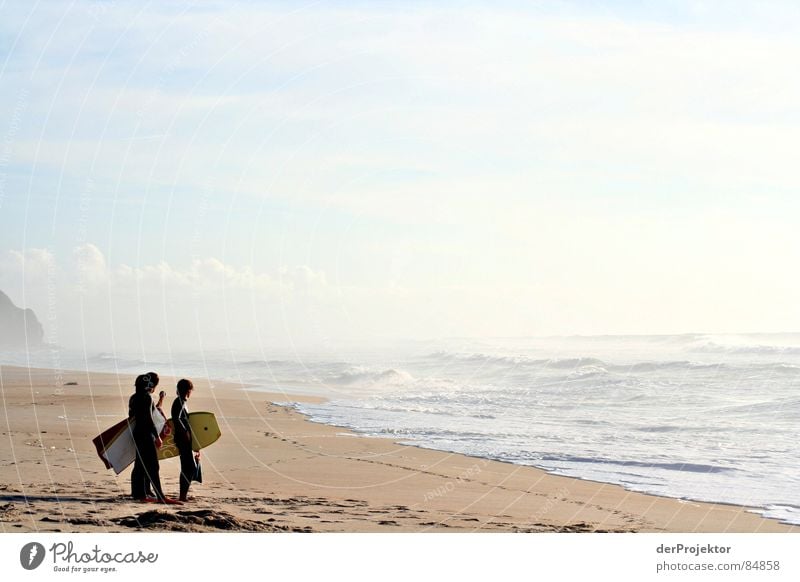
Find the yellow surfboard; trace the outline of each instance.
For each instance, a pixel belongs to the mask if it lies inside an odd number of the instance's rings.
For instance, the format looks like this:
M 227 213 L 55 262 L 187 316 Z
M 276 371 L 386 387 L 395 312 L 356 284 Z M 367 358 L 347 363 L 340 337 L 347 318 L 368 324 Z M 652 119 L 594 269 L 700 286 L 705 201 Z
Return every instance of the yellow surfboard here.
M 209 446 L 218 440 L 222 435 L 214 414 L 210 412 L 190 412 L 188 416 L 192 434 L 192 450 L 197 451 Z M 158 450 L 158 459 L 162 460 L 177 456 L 179 452 L 174 440 L 174 432 L 173 423 L 170 418 L 167 422 L 170 429 L 169 434 L 163 440 L 163 444 Z

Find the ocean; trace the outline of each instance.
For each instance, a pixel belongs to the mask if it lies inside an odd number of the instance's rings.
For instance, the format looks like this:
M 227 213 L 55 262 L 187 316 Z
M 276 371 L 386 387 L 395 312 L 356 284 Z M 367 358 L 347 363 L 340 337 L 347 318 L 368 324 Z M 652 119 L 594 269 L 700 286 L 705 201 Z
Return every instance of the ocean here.
M 3 363 L 69 369 L 139 373 L 151 370 L 168 375 L 201 376 L 249 383 L 252 391 L 282 392 L 280 401 L 309 416 L 312 421 L 346 427 L 362 435 L 385 437 L 403 443 L 542 468 L 553 473 L 620 485 L 630 490 L 683 499 L 750 505 L 766 516 L 800 525 L 800 334 L 757 334 L 727 335 L 687 334 L 683 335 L 465 339 L 373 343 L 370 347 L 336 344 L 304 349 L 213 350 L 202 353 L 90 353 L 58 349 L 3 355 Z M 327 397 L 323 404 L 298 404 L 292 397 L 301 392 Z

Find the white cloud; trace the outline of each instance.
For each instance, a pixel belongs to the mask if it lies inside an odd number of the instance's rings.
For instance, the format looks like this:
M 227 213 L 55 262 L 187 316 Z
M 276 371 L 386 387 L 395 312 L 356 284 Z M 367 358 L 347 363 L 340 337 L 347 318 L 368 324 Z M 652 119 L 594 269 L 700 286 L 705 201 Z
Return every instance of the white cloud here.
M 52 253 L 49 249 L 39 248 L 31 248 L 23 251 L 13 250 L 7 252 L 2 262 L 2 266 L 3 270 L 17 275 L 29 277 L 34 280 L 40 280 L 45 278 L 54 266 L 54 257 Z
M 88 243 L 74 249 L 75 264 L 80 280 L 79 288 L 86 292 L 135 293 L 139 295 L 155 295 L 162 296 L 166 293 L 198 296 L 203 295 L 215 296 L 224 290 L 254 292 L 279 295 L 284 294 L 307 297 L 310 291 L 319 291 L 329 287 L 324 273 L 316 272 L 305 265 L 285 269 L 273 274 L 255 272 L 250 266 L 238 267 L 226 264 L 214 257 L 196 258 L 185 268 L 174 267 L 165 261 L 147 265 L 133 266 L 122 264 L 109 267 L 102 252 L 94 244 Z
M 23 251 L 11 250 L 0 256 L 0 287 L 14 302 L 17 306 L 30 307 L 37 306 L 44 307 L 48 305 L 48 296 L 56 285 L 61 274 L 52 252 L 48 249 L 40 248 L 31 248 Z
M 101 251 L 94 244 L 88 243 L 74 249 L 73 254 L 76 262 L 79 280 L 82 287 L 87 286 L 91 287 L 107 283 L 108 276 L 105 258 Z

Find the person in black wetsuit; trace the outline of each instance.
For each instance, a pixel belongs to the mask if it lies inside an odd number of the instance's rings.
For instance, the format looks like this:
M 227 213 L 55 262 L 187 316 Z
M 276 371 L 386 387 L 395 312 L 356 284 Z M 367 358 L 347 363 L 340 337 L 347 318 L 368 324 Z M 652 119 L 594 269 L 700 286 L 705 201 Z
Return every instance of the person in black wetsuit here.
M 171 411 L 174 433 L 174 440 L 179 452 L 181 465 L 180 476 L 180 501 L 187 501 L 189 488 L 192 480 L 197 480 L 197 464 L 199 460 L 199 452 L 195 454 L 192 449 L 192 435 L 188 415 L 188 410 L 186 402 L 190 397 L 193 391 L 193 385 L 191 381 L 186 379 L 181 379 L 177 385 L 177 396 L 172 404 Z
M 166 498 L 161 487 L 157 449 L 163 443 L 152 419 L 155 406 L 151 395 L 154 391 L 159 381 L 158 374 L 151 372 L 137 377 L 135 383 L 136 391 L 129 401 L 129 411 L 136 422 L 133 431 L 133 436 L 136 447 L 136 457 L 131 477 L 131 488 L 132 496 L 138 500 L 148 500 L 147 491 L 151 484 L 156 501 L 167 503 L 174 501 Z
M 149 479 L 144 479 L 145 498 L 154 498 L 154 494 L 151 483 Z M 163 402 L 166 395 L 166 391 L 159 391 L 159 399 L 155 406 L 161 413 L 163 416 Z M 141 479 L 144 474 L 144 470 L 138 458 L 135 462 L 134 469 L 138 473 L 137 478 L 137 482 Z M 135 400 L 135 394 L 129 398 L 129 418 L 133 419 L 135 415 L 133 408 Z M 157 373 L 150 373 L 151 381 L 155 375 L 155 379 L 154 383 L 158 383 Z M 132 477 L 132 496 L 137 497 L 133 490 L 133 474 Z

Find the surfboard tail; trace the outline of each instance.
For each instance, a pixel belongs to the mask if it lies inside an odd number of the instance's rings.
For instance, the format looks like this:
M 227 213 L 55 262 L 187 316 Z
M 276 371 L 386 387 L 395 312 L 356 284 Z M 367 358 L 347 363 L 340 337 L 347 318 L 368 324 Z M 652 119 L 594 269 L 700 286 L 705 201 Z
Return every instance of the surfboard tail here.
M 96 437 L 93 441 L 96 448 L 97 453 L 99 457 L 104 464 L 106 469 L 111 469 L 112 467 L 104 455 L 104 447 L 103 442 L 100 437 Z
M 131 430 L 134 422 L 129 419 L 125 419 L 111 427 L 93 439 L 93 443 L 96 449 L 98 456 L 104 464 L 107 469 L 113 469 L 117 475 L 128 466 L 133 461 L 127 462 L 129 454 L 120 454 L 121 451 L 127 452 L 126 449 L 131 448 L 125 444 L 129 440 L 133 442 Z
M 99 457 L 107 469 L 114 468 L 108 457 L 107 453 L 109 449 L 124 431 L 128 430 L 129 424 L 128 418 L 111 427 L 93 439 L 93 443 Z

